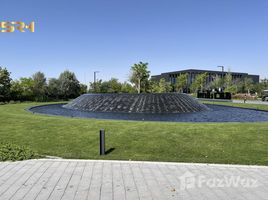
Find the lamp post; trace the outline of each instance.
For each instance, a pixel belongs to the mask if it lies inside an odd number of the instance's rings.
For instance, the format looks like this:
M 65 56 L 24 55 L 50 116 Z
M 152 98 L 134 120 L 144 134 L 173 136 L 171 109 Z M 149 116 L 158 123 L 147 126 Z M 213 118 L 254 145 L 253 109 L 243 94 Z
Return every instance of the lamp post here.
M 223 82 L 224 70 L 224 66 L 219 66 L 217 67 L 222 69 L 222 86 L 221 91 L 223 87 Z
M 94 71 L 94 93 L 96 90 L 96 74 L 100 72 L 98 71 Z
M 224 66 L 219 66 L 217 67 L 222 69 L 222 77 L 223 79 L 224 70 Z

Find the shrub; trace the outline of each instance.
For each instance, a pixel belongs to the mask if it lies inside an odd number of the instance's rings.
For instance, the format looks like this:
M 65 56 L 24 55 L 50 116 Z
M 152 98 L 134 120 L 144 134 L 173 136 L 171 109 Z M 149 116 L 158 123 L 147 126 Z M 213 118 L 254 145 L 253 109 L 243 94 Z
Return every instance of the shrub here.
M 14 161 L 30 159 L 39 158 L 38 154 L 35 152 L 26 147 L 8 143 L 4 144 L 2 144 L 4 143 L 0 144 L 0 161 Z

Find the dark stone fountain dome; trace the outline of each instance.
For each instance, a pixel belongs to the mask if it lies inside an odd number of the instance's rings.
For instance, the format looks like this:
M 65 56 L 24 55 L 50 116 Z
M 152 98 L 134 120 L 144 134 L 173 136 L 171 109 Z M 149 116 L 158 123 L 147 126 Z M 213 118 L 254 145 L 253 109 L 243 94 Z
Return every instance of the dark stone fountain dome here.
M 94 112 L 101 112 L 136 113 L 186 113 L 202 111 L 208 110 L 208 107 L 200 103 L 192 97 L 186 94 L 178 93 L 156 93 L 128 94 L 122 93 L 118 94 L 112 93 L 114 94 L 85 94 L 80 96 L 64 106 L 65 108 L 83 111 Z

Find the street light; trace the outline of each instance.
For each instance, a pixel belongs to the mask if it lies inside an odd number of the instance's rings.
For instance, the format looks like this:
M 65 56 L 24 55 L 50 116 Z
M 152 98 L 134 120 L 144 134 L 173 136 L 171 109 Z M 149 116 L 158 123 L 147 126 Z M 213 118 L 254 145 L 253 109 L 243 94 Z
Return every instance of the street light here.
M 96 91 L 96 74 L 100 72 L 98 71 L 94 71 L 94 91 Z
M 223 87 L 223 82 L 224 70 L 224 66 L 219 66 L 217 67 L 222 69 L 222 86 L 221 91 Z
M 222 68 L 222 77 L 223 79 L 224 70 L 224 66 L 218 66 L 218 68 Z

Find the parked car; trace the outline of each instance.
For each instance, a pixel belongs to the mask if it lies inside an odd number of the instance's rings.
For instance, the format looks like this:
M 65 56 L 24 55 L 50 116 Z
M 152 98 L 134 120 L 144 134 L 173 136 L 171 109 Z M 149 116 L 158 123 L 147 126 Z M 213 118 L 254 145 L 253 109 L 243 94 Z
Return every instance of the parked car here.
M 262 93 L 262 101 L 268 101 L 268 90 L 263 90 Z

